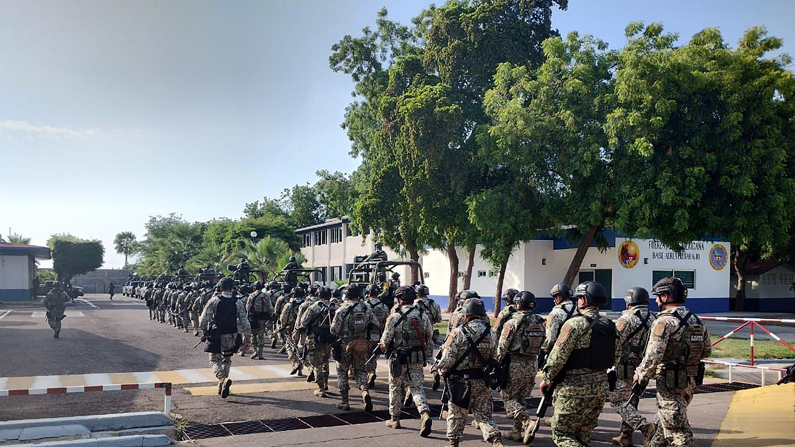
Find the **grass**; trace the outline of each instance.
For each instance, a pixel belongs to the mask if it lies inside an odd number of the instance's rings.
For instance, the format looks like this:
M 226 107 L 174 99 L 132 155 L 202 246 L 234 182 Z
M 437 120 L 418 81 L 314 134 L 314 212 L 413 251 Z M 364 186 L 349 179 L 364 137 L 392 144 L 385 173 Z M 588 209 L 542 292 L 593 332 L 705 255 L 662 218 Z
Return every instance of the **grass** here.
M 713 346 L 711 357 L 716 358 L 732 358 L 750 360 L 750 343 L 748 339 L 736 339 L 728 338 Z M 770 340 L 762 340 L 756 339 L 754 349 L 754 359 L 795 359 L 795 352 L 790 351 L 787 347 L 776 341 Z M 714 340 L 719 337 L 711 335 Z

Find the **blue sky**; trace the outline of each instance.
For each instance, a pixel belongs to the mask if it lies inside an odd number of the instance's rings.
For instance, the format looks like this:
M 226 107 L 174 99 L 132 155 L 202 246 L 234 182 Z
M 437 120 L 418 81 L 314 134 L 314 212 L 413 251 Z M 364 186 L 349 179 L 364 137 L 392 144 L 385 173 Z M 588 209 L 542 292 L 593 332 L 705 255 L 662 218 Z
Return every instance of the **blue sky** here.
M 112 240 L 116 232 L 130 230 L 143 237 L 143 224 L 150 215 L 178 212 L 190 221 L 241 216 L 244 204 L 265 196 L 278 196 L 281 190 L 299 183 L 314 182 L 316 169 L 352 171 L 359 163 L 348 156 L 349 144 L 340 124 L 353 87 L 348 77 L 328 69 L 330 46 L 346 34 L 359 35 L 362 27 L 373 25 L 377 10 L 386 5 L 391 18 L 405 23 L 430 3 L 416 0 L 386 1 L 325 0 L 259 1 L 5 1 L 0 6 L 0 234 L 20 233 L 43 245 L 51 233 L 70 232 L 80 237 L 102 239 L 106 248 L 106 267 L 121 267 L 124 259 L 113 251 Z M 567 11 L 554 13 L 552 24 L 564 34 L 574 30 L 602 38 L 614 49 L 624 45 L 623 29 L 631 20 L 662 21 L 668 31 L 679 32 L 683 42 L 704 27 L 717 26 L 733 46 L 748 26 L 765 25 L 770 34 L 784 39 L 784 51 L 795 55 L 794 1 L 677 1 L 657 2 L 572 0 Z

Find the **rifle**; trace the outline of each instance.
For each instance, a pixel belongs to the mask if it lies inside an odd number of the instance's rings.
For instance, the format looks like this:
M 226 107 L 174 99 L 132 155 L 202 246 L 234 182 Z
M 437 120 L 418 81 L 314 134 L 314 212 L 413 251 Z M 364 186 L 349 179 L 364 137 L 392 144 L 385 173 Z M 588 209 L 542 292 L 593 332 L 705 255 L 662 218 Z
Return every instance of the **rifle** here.
M 777 381 L 777 385 L 789 383 L 795 381 L 795 364 L 792 365 L 786 368 L 786 374 L 782 376 L 781 380 Z
M 639 382 L 635 382 L 632 387 L 630 396 L 626 404 L 631 406 L 637 409 L 639 401 L 646 389 L 646 385 L 642 384 Z
M 440 387 L 441 376 L 438 370 L 438 366 L 440 361 L 442 357 L 442 350 L 440 349 L 435 357 L 435 360 L 430 369 L 430 372 L 433 373 L 434 377 L 432 388 L 435 392 Z M 444 389 L 443 392 L 444 394 Z
M 206 335 L 203 335 L 200 340 L 200 341 L 196 343 L 193 347 L 193 349 L 194 349 L 200 345 L 202 343 L 208 340 Z
M 541 425 L 541 421 L 546 415 L 547 410 L 551 405 L 554 391 L 559 383 L 561 383 L 565 376 L 565 372 L 561 372 L 552 380 L 547 392 L 543 394 L 542 398 L 536 410 L 536 415 L 537 417 L 533 425 L 525 432 L 523 440 L 524 444 L 529 445 L 533 440 Z
M 380 344 L 378 344 L 373 350 L 370 356 L 365 363 L 366 366 L 378 358 L 382 353 Z M 393 345 L 391 342 L 390 346 L 384 354 L 386 358 L 390 358 L 392 354 L 393 350 Z
M 445 378 L 444 386 L 441 397 L 441 407 L 440 412 L 439 419 L 443 419 L 443 415 L 446 407 L 449 411 L 449 394 L 448 383 Z

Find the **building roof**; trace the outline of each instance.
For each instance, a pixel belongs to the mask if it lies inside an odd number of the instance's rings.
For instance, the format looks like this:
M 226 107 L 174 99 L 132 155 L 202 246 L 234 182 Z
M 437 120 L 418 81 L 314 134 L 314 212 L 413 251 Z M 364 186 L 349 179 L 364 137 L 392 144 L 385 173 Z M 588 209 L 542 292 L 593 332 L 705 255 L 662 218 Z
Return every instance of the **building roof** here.
M 296 233 L 323 228 L 327 228 L 336 226 L 341 224 L 344 222 L 349 222 L 349 216 L 343 216 L 340 218 L 334 218 L 326 219 L 326 221 L 322 223 L 306 227 L 295 229 Z
M 758 262 L 750 263 L 746 266 L 745 273 L 747 275 L 758 275 L 766 273 L 780 266 L 783 266 L 791 270 L 795 271 L 795 267 L 785 262 L 779 261 L 760 261 Z M 736 274 L 734 270 L 734 266 L 732 264 L 732 274 Z
M 46 247 L 22 244 L 0 243 L 0 255 L 23 255 L 30 256 L 41 259 L 51 259 L 51 253 L 50 248 Z

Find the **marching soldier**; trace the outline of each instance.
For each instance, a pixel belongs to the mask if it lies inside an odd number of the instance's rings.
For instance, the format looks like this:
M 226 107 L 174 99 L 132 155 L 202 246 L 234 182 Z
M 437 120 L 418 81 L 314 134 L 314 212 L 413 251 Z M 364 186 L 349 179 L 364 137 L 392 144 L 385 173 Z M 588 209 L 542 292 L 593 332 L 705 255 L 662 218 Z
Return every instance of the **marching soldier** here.
M 369 299 L 365 302 L 376 317 L 379 328 L 384 328 L 388 316 L 391 310 L 379 297 L 381 290 L 379 286 L 375 284 L 370 284 L 366 290 Z M 375 387 L 377 362 L 373 361 L 366 365 L 368 376 L 368 385 L 371 389 Z M 380 339 L 381 333 L 379 329 L 373 338 L 376 336 Z M 377 342 L 372 344 L 370 351 L 372 351 L 378 343 Z
M 268 322 L 270 322 L 273 311 L 270 300 L 267 294 L 263 291 L 264 285 L 261 281 L 257 281 L 254 285 L 254 290 L 249 296 L 246 303 L 248 318 L 252 328 L 252 343 L 254 350 L 250 358 L 254 359 L 265 360 L 262 354 L 265 346 L 265 334 Z
M 159 321 L 162 323 L 166 323 L 166 315 L 168 306 L 165 293 L 166 292 L 164 283 L 158 283 L 156 288 L 155 297 L 156 304 L 158 309 Z
M 679 278 L 671 277 L 661 279 L 653 288 L 652 292 L 656 297 L 656 302 L 661 310 L 651 328 L 651 335 L 643 358 L 634 375 L 634 381 L 644 387 L 651 378 L 655 376 L 658 404 L 658 410 L 644 445 L 655 447 L 670 445 L 677 446 L 694 446 L 694 440 L 687 416 L 687 407 L 691 401 L 695 388 L 703 381 L 704 365 L 701 360 L 711 355 L 711 341 L 707 330 L 701 319 L 686 308 L 687 289 Z
M 455 296 L 456 306 L 449 319 L 447 332 L 448 338 L 454 329 L 462 325 L 465 321 L 463 313 L 463 307 L 466 301 L 471 298 L 475 298 L 480 299 L 479 295 L 475 291 L 465 290 Z
M 628 290 L 624 299 L 627 308 L 615 324 L 619 333 L 622 356 L 615 370 L 616 378 L 614 391 L 610 391 L 609 398 L 611 405 L 622 417 L 620 436 L 612 438 L 614 444 L 627 447 L 633 445 L 632 434 L 635 429 L 639 429 L 645 434 L 649 432 L 651 426 L 634 406 L 626 404 L 630 398 L 632 381 L 634 373 L 642 358 L 649 338 L 650 330 L 655 318 L 648 309 L 649 293 L 645 288 L 635 287 Z
M 299 351 L 306 353 L 302 361 L 302 364 L 309 369 L 306 381 L 311 383 L 315 381 L 315 372 L 308 359 L 308 348 L 306 342 L 306 330 L 299 324 L 305 312 L 320 299 L 318 295 L 320 287 L 316 284 L 312 284 L 309 289 L 309 295 L 303 303 L 298 308 L 294 333 Z
M 432 324 L 434 324 L 442 322 L 442 314 L 440 306 L 433 299 L 429 298 L 429 289 L 425 284 L 416 285 L 416 291 L 417 297 L 414 304 L 423 311 L 429 318 Z
M 389 428 L 400 428 L 400 415 L 402 408 L 402 402 L 407 391 L 411 393 L 415 404 L 421 416 L 421 426 L 420 435 L 426 437 L 430 434 L 432 421 L 423 386 L 424 373 L 423 369 L 428 360 L 433 354 L 433 328 L 429 316 L 420 310 L 414 303 L 416 293 L 413 287 L 404 286 L 395 291 L 395 296 L 400 302 L 400 308 L 388 316 L 382 338 L 379 344 L 381 351 L 390 353 L 389 364 L 389 410 L 391 419 L 385 423 Z
M 179 326 L 183 328 L 185 333 L 189 332 L 188 326 L 189 322 L 189 317 L 188 313 L 189 301 L 190 294 L 192 293 L 192 287 L 188 284 L 183 285 L 183 291 L 177 295 L 177 301 L 176 305 L 177 311 L 177 315 L 179 319 Z
M 488 321 L 483 301 L 478 298 L 469 298 L 461 308 L 462 324 L 450 333 L 443 347 L 442 357 L 439 363 L 439 370 L 446 379 L 446 385 L 450 393 L 449 408 L 447 419 L 447 435 L 451 446 L 458 446 L 460 437 L 463 432 L 467 415 L 471 411 L 483 434 L 483 439 L 495 446 L 502 446 L 501 435 L 492 418 L 492 390 L 486 385 L 484 371 L 486 361 L 496 355 L 497 338 Z M 469 398 L 465 398 L 466 394 L 457 390 L 469 388 Z
M 506 304 L 505 306 L 497 316 L 497 328 L 496 332 L 499 337 L 502 332 L 504 325 L 511 317 L 517 310 L 517 306 L 514 302 L 514 298 L 519 292 L 518 290 L 511 288 L 504 293 L 502 297 Z
M 372 339 L 372 334 L 380 330 L 376 317 L 366 304 L 359 301 L 362 296 L 362 290 L 359 285 L 353 284 L 347 287 L 346 296 L 346 302 L 335 314 L 330 331 L 339 338 L 341 347 L 337 364 L 338 384 L 342 401 L 336 405 L 338 409 L 349 410 L 349 388 L 348 379 L 350 370 L 358 387 L 362 392 L 362 399 L 367 412 L 372 411 L 372 401 L 369 393 L 367 373 L 365 363 L 370 352 L 369 346 L 371 341 L 379 341 Z
M 281 288 L 280 284 L 275 281 L 271 281 L 268 285 L 266 294 L 269 300 L 272 311 L 272 315 L 270 320 L 266 324 L 266 332 L 271 339 L 272 348 L 275 347 L 275 319 L 273 315 L 275 312 L 275 305 L 278 298 L 282 295 Z
M 43 301 L 43 303 L 47 310 L 46 315 L 49 326 L 53 329 L 54 333 L 53 338 L 58 339 L 61 329 L 61 322 L 65 317 L 66 304 L 70 299 L 68 294 L 63 290 L 62 283 L 58 281 L 53 284 L 53 289 L 50 290 Z
M 513 419 L 513 428 L 510 432 L 502 434 L 505 438 L 517 441 L 523 441 L 523 433 L 529 424 L 530 412 L 527 406 L 527 401 L 535 385 L 535 379 L 538 368 L 538 355 L 545 338 L 545 327 L 543 318 L 533 313 L 536 303 L 535 295 L 528 291 L 515 292 L 513 304 L 517 310 L 507 318 L 499 335 L 499 340 L 497 350 L 497 360 L 504 364 L 508 364 L 508 384 L 501 392 L 508 417 Z
M 284 305 L 279 318 L 280 326 L 286 341 L 286 349 L 288 357 L 291 360 L 293 367 L 289 375 L 296 375 L 303 378 L 303 365 L 299 357 L 300 353 L 297 350 L 295 343 L 297 339 L 293 334 L 295 327 L 297 317 L 298 309 L 305 300 L 305 293 L 304 289 L 300 287 L 296 287 L 293 291 L 293 295 L 289 302 Z M 291 344 L 286 338 L 290 338 Z
M 555 344 L 561 328 L 564 323 L 577 314 L 577 306 L 571 301 L 572 295 L 572 290 L 566 283 L 558 283 L 551 289 L 550 293 L 555 304 L 546 319 L 546 339 L 542 349 L 545 354 L 549 353 Z
M 229 394 L 232 381 L 228 378 L 233 354 L 242 346 L 242 337 L 250 337 L 251 331 L 243 302 L 236 299 L 232 289 L 234 284 L 232 278 L 224 278 L 219 282 L 220 295 L 211 297 L 200 318 L 200 325 L 207 339 L 207 345 L 204 351 L 209 353 L 211 367 L 219 381 L 218 392 L 221 397 L 225 399 Z
M 554 412 L 551 423 L 553 440 L 557 446 L 590 446 L 591 431 L 596 427 L 598 418 L 602 411 L 608 390 L 607 370 L 616 364 L 620 356 L 620 346 L 615 326 L 611 320 L 599 315 L 599 307 L 607 303 L 607 291 L 599 282 L 589 281 L 579 285 L 574 294 L 580 314 L 565 322 L 544 366 L 541 390 L 546 395 L 553 384 L 557 385 L 554 391 Z M 529 440 L 530 424 L 525 432 L 525 440 Z
M 157 310 L 154 298 L 154 289 L 151 283 L 143 287 L 143 292 L 142 296 L 145 301 L 146 305 L 148 309 L 149 315 L 150 320 L 157 320 Z
M 276 347 L 277 340 L 281 340 L 284 342 L 284 332 L 279 320 L 284 307 L 292 297 L 293 286 L 289 283 L 284 285 L 284 293 L 276 299 L 274 306 L 274 336 L 271 343 L 271 347 L 272 349 Z
M 326 397 L 326 392 L 328 388 L 329 362 L 331 351 L 331 343 L 336 340 L 330 329 L 338 305 L 330 301 L 332 291 L 327 287 L 320 287 L 318 294 L 318 300 L 306 310 L 297 324 L 305 333 L 305 342 L 308 349 L 308 362 L 311 366 L 315 374 L 315 379 L 318 389 L 313 392 L 316 397 Z

